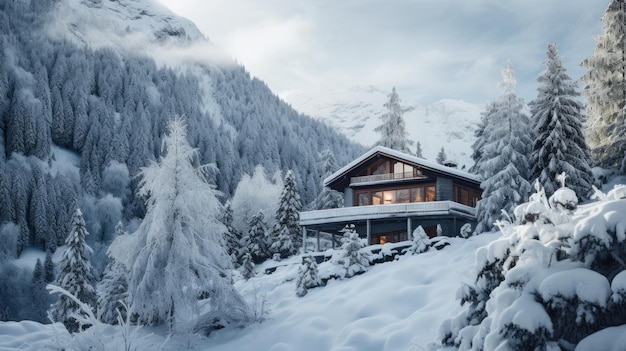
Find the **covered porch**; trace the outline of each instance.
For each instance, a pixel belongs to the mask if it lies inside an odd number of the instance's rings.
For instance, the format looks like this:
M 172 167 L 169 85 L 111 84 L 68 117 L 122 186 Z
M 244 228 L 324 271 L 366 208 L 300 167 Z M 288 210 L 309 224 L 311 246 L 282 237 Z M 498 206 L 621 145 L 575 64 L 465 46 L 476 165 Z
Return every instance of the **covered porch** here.
M 331 238 L 332 246 L 340 245 L 341 231 L 347 224 L 354 224 L 357 231 L 361 236 L 366 238 L 368 245 L 390 243 L 411 240 L 411 234 L 414 229 L 421 225 L 430 237 L 438 235 L 436 229 L 439 224 L 442 230 L 442 235 L 455 236 L 459 234 L 461 227 L 468 222 L 474 227 L 476 215 L 474 208 L 451 201 L 434 201 L 430 202 L 377 205 L 348 207 L 333 209 L 303 212 L 300 213 L 300 224 L 302 228 L 304 252 L 307 252 L 307 238 L 312 237 L 316 238 L 313 250 L 320 251 L 320 237 Z

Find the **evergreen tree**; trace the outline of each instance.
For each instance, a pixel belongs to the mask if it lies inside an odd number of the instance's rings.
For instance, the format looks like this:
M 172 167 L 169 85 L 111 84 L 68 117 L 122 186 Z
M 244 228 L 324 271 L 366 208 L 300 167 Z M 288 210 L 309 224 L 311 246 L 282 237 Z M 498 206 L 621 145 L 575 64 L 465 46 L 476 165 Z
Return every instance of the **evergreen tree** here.
M 246 304 L 231 284 L 226 272 L 232 265 L 224 247 L 225 226 L 219 220 L 222 210 L 215 187 L 204 181 L 207 167 L 197 168 L 192 165 L 197 156 L 197 150 L 192 148 L 187 140 L 186 124 L 178 118 L 168 123 L 169 130 L 163 141 L 163 157 L 141 171 L 140 195 L 147 197 L 147 214 L 134 235 L 116 237 L 110 249 L 111 256 L 130 269 L 128 284 L 130 312 L 136 315 L 139 323 L 153 325 L 167 322 L 174 333 L 189 329 L 184 326 L 195 323 L 194 330 L 212 330 L 223 327 L 231 323 L 243 323 L 249 321 L 250 315 Z M 201 299 L 207 312 L 195 320 L 190 320 L 199 307 Z
M 316 200 L 316 209 L 327 209 L 343 207 L 343 195 L 335 190 L 322 186 L 323 187 Z M 323 175 L 323 179 L 330 177 L 338 168 L 336 161 L 332 152 L 330 149 L 325 149 L 320 155 L 320 160 L 322 165 Z
M 275 217 L 276 221 L 272 234 L 272 242 L 270 250 L 275 253 L 279 253 L 283 259 L 296 253 L 298 249 L 302 246 L 302 239 L 299 224 L 299 213 L 302 207 L 297 189 L 294 173 L 290 169 L 285 177 L 283 190 L 280 197 L 279 206 Z
M 418 226 L 412 233 L 412 246 L 407 250 L 413 254 L 419 254 L 428 251 L 430 247 L 429 239 L 425 231 L 422 226 Z
M 546 69 L 538 78 L 539 85 L 537 98 L 530 103 L 534 130 L 536 137 L 531 154 L 530 163 L 532 168 L 531 179 L 538 179 L 543 186 L 548 198 L 561 186 L 557 183 L 556 176 L 564 172 L 568 175 L 568 187 L 574 190 L 580 199 L 587 199 L 593 183 L 593 175 L 589 165 L 590 159 L 589 150 L 584 138 L 582 130 L 583 126 L 582 105 L 576 98 L 580 95 L 576 89 L 576 85 L 567 74 L 563 67 L 555 44 L 549 44 L 547 51 Z
M 128 284 L 127 277 L 128 273 L 124 265 L 112 258 L 106 267 L 101 281 L 98 283 L 97 300 L 98 309 L 101 321 L 105 323 L 113 325 L 117 323 L 118 314 L 116 310 L 119 310 L 122 318 L 126 320 L 126 310 L 121 303 L 128 304 Z
M 254 268 L 255 270 L 255 265 L 252 259 L 252 255 L 248 252 L 247 248 L 244 248 L 244 253 L 242 256 L 241 272 L 244 278 L 247 280 L 253 277 L 254 277 L 255 273 Z
M 252 217 L 249 223 L 247 235 L 242 240 L 242 247 L 247 249 L 247 251 L 251 256 L 253 262 L 257 264 L 263 262 L 271 256 L 271 252 L 268 245 L 268 232 L 263 213 L 264 212 L 260 211 Z
M 342 248 L 345 252 L 342 258 L 343 266 L 343 276 L 348 278 L 362 273 L 368 270 L 370 265 L 369 254 L 361 249 L 366 246 L 364 240 L 360 238 L 353 225 L 348 225 L 342 230 L 344 234 L 342 239 L 343 241 Z
M 232 225 L 233 221 L 233 212 L 230 201 L 226 201 L 222 215 L 222 223 L 226 226 L 225 241 L 226 252 L 230 257 L 234 265 L 238 262 L 238 254 L 241 247 L 240 245 L 241 235 Z
M 438 153 L 436 158 L 436 162 L 443 165 L 444 163 L 447 159 L 447 155 L 446 155 L 444 147 L 442 147 Z
M 416 147 L 416 156 L 420 158 L 425 159 L 423 155 L 423 150 L 421 144 L 422 143 L 418 141 Z
M 29 307 L 29 319 L 42 323 L 46 322 L 46 313 L 49 303 L 49 295 L 45 289 L 44 270 L 41 262 L 38 258 L 33 271 L 32 284 L 30 291 L 31 303 Z
M 306 256 L 302 258 L 302 264 L 298 270 L 298 277 L 296 283 L 296 294 L 298 297 L 302 297 L 306 295 L 309 289 L 321 286 L 322 285 L 322 281 L 319 275 L 318 267 L 315 258 L 310 256 Z
M 52 255 L 51 251 L 47 251 L 46 254 L 44 262 L 44 273 L 43 277 L 46 284 L 54 282 L 55 278 L 55 274 L 54 272 L 55 268 L 54 264 L 52 260 Z
M 477 205 L 477 212 L 478 218 L 477 233 L 491 230 L 495 222 L 500 219 L 503 211 L 511 213 L 517 205 L 527 200 L 531 187 L 528 181 L 529 173 L 528 157 L 532 143 L 532 132 L 529 125 L 529 118 L 523 111 L 523 101 L 515 94 L 514 89 L 516 84 L 512 65 L 509 63 L 508 67 L 503 70 L 503 84 L 504 94 L 497 99 L 492 106 L 488 107 L 489 115 L 485 116 L 486 125 L 483 134 L 481 154 L 477 169 L 483 180 L 481 187 L 483 191 L 482 198 Z
M 603 30 L 601 35 L 596 36 L 596 47 L 594 53 L 581 63 L 588 69 L 586 73 L 582 78 L 586 85 L 583 93 L 587 99 L 588 122 L 587 127 L 587 140 L 592 150 L 594 160 L 601 166 L 618 167 L 626 150 L 626 113 L 625 109 L 626 103 L 626 5 L 624 0 L 612 0 L 602 18 Z
M 408 132 L 406 131 L 405 122 L 403 118 L 404 113 L 409 111 L 413 108 L 407 108 L 400 105 L 401 101 L 394 87 L 388 96 L 389 100 L 383 106 L 387 108 L 387 112 L 380 117 L 382 124 L 375 128 L 375 131 L 380 132 L 380 139 L 376 143 L 376 145 L 380 145 L 409 154 L 411 153 L 409 148 L 414 142 L 408 139 Z
M 92 307 L 96 307 L 96 297 L 94 285 L 95 279 L 88 257 L 92 252 L 91 248 L 86 244 L 86 237 L 88 234 L 81 210 L 77 208 L 72 219 L 71 230 L 65 242 L 67 247 L 64 253 L 60 266 L 60 273 L 55 282 L 56 285 L 66 290 L 75 296 L 82 302 Z M 71 313 L 79 313 L 79 308 L 77 304 L 66 296 L 61 294 L 57 303 L 52 306 L 51 312 L 54 320 L 62 322 L 70 332 L 77 332 L 80 328 L 79 324 L 74 318 L 70 317 Z

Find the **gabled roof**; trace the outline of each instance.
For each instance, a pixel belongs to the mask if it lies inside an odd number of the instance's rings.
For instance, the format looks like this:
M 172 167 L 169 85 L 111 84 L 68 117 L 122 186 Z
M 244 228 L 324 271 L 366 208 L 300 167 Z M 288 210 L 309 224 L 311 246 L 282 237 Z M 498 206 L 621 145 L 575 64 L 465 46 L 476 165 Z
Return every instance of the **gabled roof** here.
M 470 173 L 453 168 L 444 166 L 437 163 L 430 162 L 424 159 L 382 146 L 376 146 L 364 154 L 337 171 L 324 180 L 324 186 L 328 186 L 332 183 L 341 178 L 359 166 L 376 156 L 380 155 L 390 157 L 409 164 L 413 164 L 425 169 L 454 178 L 458 178 L 479 185 L 481 181 L 478 176 Z

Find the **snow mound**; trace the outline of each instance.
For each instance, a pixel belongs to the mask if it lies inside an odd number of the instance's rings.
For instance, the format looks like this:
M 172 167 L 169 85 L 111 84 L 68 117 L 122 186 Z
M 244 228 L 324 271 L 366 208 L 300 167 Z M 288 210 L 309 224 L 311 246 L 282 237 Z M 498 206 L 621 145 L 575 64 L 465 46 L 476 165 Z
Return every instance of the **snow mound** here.
M 578 344 L 575 351 L 595 351 L 599 350 L 608 351 L 623 351 L 626 344 L 626 325 L 622 325 L 622 326 L 606 328 L 587 337 Z

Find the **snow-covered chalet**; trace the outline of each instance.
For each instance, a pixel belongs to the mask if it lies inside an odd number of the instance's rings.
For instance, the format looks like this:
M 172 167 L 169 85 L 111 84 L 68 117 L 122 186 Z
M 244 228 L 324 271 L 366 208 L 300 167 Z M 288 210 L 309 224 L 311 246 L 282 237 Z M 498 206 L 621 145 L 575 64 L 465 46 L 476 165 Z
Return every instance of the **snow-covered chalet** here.
M 481 196 L 480 182 L 477 176 L 460 170 L 435 163 L 388 148 L 380 146 L 376 146 L 324 180 L 324 186 L 343 193 L 344 197 L 344 208 L 300 212 L 300 223 L 305 237 L 317 237 L 318 250 L 320 234 L 333 235 L 338 234 L 345 225 L 353 224 L 360 235 L 367 238 L 368 245 L 392 243 L 410 240 L 412 231 L 421 225 L 430 238 L 437 235 L 458 236 L 463 226 L 468 229 L 467 223 L 474 229 L 476 222 L 476 204 Z

